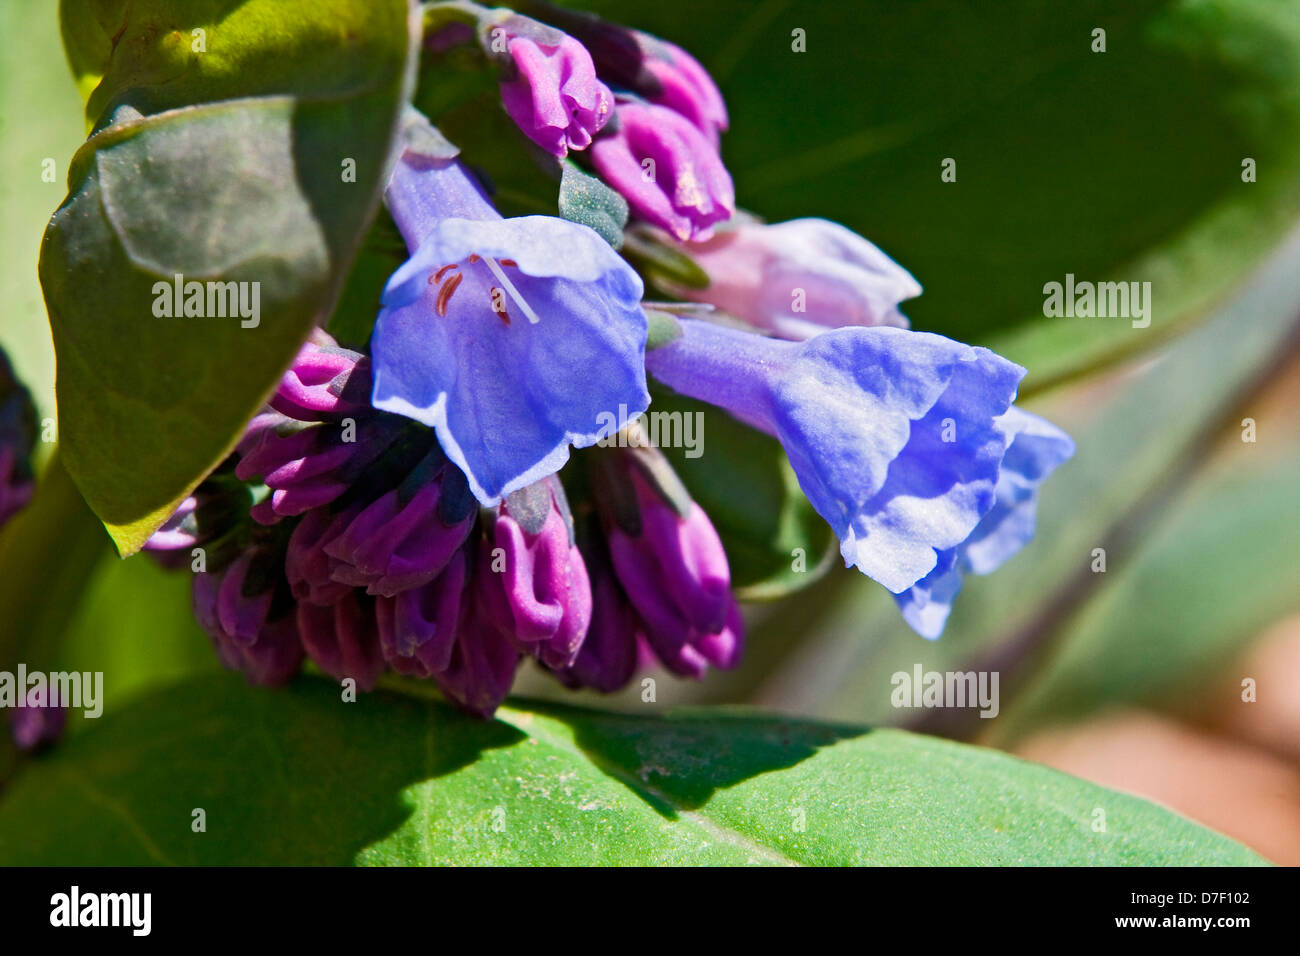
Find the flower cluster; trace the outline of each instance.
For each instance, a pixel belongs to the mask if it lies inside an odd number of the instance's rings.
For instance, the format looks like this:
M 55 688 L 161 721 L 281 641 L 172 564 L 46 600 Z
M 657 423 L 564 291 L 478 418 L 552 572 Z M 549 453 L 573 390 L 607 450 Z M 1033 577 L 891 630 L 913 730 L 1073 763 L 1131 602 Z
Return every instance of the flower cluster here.
M 551 216 L 502 217 L 466 158 L 414 110 L 392 162 L 384 201 L 409 254 L 387 283 L 366 352 L 343 349 L 322 331 L 307 342 L 229 461 L 198 488 L 149 544 L 171 564 L 191 560 L 195 611 L 224 662 L 260 684 L 288 681 L 306 658 L 337 679 L 372 688 L 385 670 L 434 681 L 467 711 L 489 715 L 507 694 L 521 658 L 530 657 L 566 685 L 614 691 L 651 661 L 685 677 L 738 664 L 745 635 L 722 538 L 660 452 L 642 442 L 636 418 L 650 405 L 647 372 L 669 389 L 720 408 L 781 442 L 807 499 L 839 537 L 843 558 L 893 592 L 906 622 L 926 637 L 938 637 L 965 574 L 988 574 L 1032 538 L 1039 486 L 1074 450 L 1066 434 L 1013 404 L 1024 369 L 984 349 L 911 330 L 898 305 L 921 292 L 918 283 L 879 249 L 842 226 L 816 219 L 768 225 L 738 211 L 718 146 L 729 122 L 721 94 L 703 67 L 681 49 L 638 32 L 557 8 L 545 22 L 461 1 L 444 7 L 472 23 L 442 21 L 427 48 L 477 41 L 500 84 L 501 106 L 538 151 L 583 162 L 624 198 L 640 230 L 704 270 L 707 286 L 656 279 L 664 293 L 703 304 L 657 314 L 671 326 L 649 349 L 643 278 L 606 240 L 587 226 Z
M 490 714 L 509 691 L 520 657 L 533 657 L 565 683 L 613 690 L 627 682 L 637 661 L 648 653 L 676 672 L 700 675 L 707 663 L 730 667 L 737 659 L 741 629 L 719 536 L 656 451 L 641 448 L 592 450 L 592 474 L 582 479 L 609 508 L 584 514 L 581 548 L 564 487 L 554 473 L 543 476 L 482 507 L 430 428 L 371 406 L 371 361 L 318 331 L 300 352 L 264 410 L 253 418 L 230 461 L 196 490 L 146 546 L 166 564 L 193 564 L 193 610 L 224 663 L 262 685 L 291 680 L 307 657 L 323 672 L 366 690 L 386 671 L 436 681 L 446 695 L 473 713 Z
M 573 12 L 551 9 L 552 18 L 573 30 L 575 36 L 533 19 L 512 14 L 498 20 L 489 16 L 483 46 L 502 66 L 501 94 L 505 110 L 529 139 L 556 156 L 589 149 L 590 162 L 601 176 L 624 196 L 637 216 L 665 229 L 679 240 L 708 239 L 714 225 L 728 220 L 735 211 L 734 186 L 719 154 L 720 135 L 729 125 L 722 95 L 705 69 L 685 51 L 665 41 Z

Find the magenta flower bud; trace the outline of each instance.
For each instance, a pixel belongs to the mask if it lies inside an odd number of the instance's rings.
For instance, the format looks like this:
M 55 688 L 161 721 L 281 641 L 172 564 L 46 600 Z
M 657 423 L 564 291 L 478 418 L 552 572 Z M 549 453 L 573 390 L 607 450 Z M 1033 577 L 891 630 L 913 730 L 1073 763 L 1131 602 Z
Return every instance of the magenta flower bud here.
M 0 527 L 29 503 L 34 492 L 34 481 L 24 459 L 17 450 L 11 447 L 0 447 Z
M 618 129 L 597 139 L 590 148 L 593 164 L 606 181 L 626 198 L 632 210 L 644 220 L 664 228 L 680 241 L 707 239 L 714 224 L 729 219 L 735 209 L 733 183 L 710 139 L 687 119 L 668 107 L 628 101 L 617 106 Z
M 325 552 L 336 561 L 332 574 L 334 580 L 366 589 L 372 595 L 391 597 L 403 591 L 421 586 L 435 579 L 466 539 L 478 508 L 463 475 L 436 447 L 407 477 L 399 487 L 385 493 L 360 512 L 342 533 L 324 545 Z
M 672 109 L 683 116 L 708 137 L 715 150 L 718 145 L 721 132 L 728 128 L 728 116 L 724 100 L 712 78 L 702 65 L 689 54 L 675 45 L 638 31 L 634 31 L 643 53 L 642 67 L 654 80 L 638 91 L 653 103 Z
M 309 657 L 326 673 L 338 680 L 353 679 L 360 690 L 372 690 L 386 667 L 377 631 L 373 600 L 354 589 L 330 608 L 304 603 L 298 605 L 297 620 L 300 639 Z
M 710 664 L 723 669 L 733 668 L 739 663 L 744 647 L 744 622 L 738 606 L 733 600 L 729 600 L 725 626 L 715 633 L 694 632 L 685 642 L 679 642 L 674 634 L 660 630 L 648 628 L 645 633 L 646 644 L 666 669 L 677 675 L 699 679 L 704 676 Z
M 730 600 L 730 578 L 727 557 L 717 533 L 705 512 L 693 500 L 667 498 L 634 461 L 624 472 L 637 502 L 635 515 L 612 515 L 609 531 L 609 547 L 613 566 L 631 601 L 652 629 L 686 634 L 693 630 L 711 634 L 724 627 Z
M 898 307 L 900 302 L 921 294 L 921 287 L 911 275 L 870 242 L 841 225 L 821 219 L 802 219 L 770 225 L 750 221 L 719 232 L 710 239 L 682 247 L 709 274 L 710 284 L 704 289 L 674 289 L 682 297 L 713 305 L 759 328 L 787 338 L 803 340 L 828 329 L 846 326 L 892 326 L 906 329 L 909 323 Z
M 582 44 L 566 34 L 522 17 L 511 17 L 493 31 L 493 43 L 500 37 L 506 41 L 509 58 L 500 86 L 503 106 L 522 132 L 549 153 L 563 158 L 570 149 L 583 150 L 591 144 L 593 135 L 606 125 L 613 113 L 614 98 L 608 87 L 598 79 L 591 57 Z
M 473 576 L 464 596 L 459 627 L 451 657 L 446 668 L 433 674 L 433 678 L 447 697 L 469 713 L 488 718 L 506 697 L 512 685 L 520 656 L 512 634 L 498 626 L 489 604 L 501 589 L 500 574 L 492 570 L 491 546 L 482 539 L 475 549 Z
M 285 573 L 291 592 L 296 600 L 322 606 L 332 605 L 347 595 L 353 586 L 334 580 L 332 573 L 339 563 L 326 552 L 324 546 L 337 539 L 364 507 L 359 502 L 337 513 L 321 508 L 309 510 L 294 529 L 288 541 L 285 562 Z
M 458 637 L 449 667 L 434 674 L 433 678 L 447 697 L 463 709 L 477 716 L 490 717 L 509 693 L 519 661 L 519 652 L 509 637 L 492 627 L 474 627 L 475 615 L 471 614 L 468 623 L 471 633 Z
M 282 517 L 297 515 L 333 502 L 351 487 L 363 470 L 387 450 L 406 424 L 393 416 L 370 416 L 351 424 L 327 421 L 314 424 L 304 424 L 275 411 L 267 411 L 255 416 L 237 450 L 240 457 L 234 473 L 244 482 L 259 478 L 271 489 L 271 495 L 252 509 L 253 518 L 263 524 L 273 524 Z
M 21 707 L 14 708 L 10 715 L 12 737 L 16 745 L 23 751 L 34 752 L 44 749 L 56 742 L 65 727 L 67 716 L 67 709 L 58 698 L 58 691 L 51 689 L 47 691 L 40 688 L 33 688 L 27 694 Z
M 217 594 L 217 620 L 222 632 L 230 639 L 248 644 L 256 641 L 267 620 L 274 597 L 274 590 L 256 581 L 257 575 L 249 573 L 257 552 L 245 550 L 224 571 Z
M 192 549 L 200 544 L 200 538 L 194 518 L 199 502 L 196 495 L 191 495 L 182 500 L 173 514 L 153 533 L 144 546 L 145 550 L 163 552 Z
M 368 398 L 371 382 L 368 359 L 361 354 L 341 347 L 323 330 L 317 329 L 300 351 L 268 402 L 272 408 L 291 418 L 301 421 L 323 421 L 370 411 Z
M 633 92 L 649 102 L 667 107 L 681 114 L 707 135 L 716 147 L 719 132 L 727 129 L 728 121 L 725 103 L 710 75 L 693 57 L 675 45 L 643 32 L 607 22 L 589 13 L 557 7 L 547 7 L 547 21 L 565 30 L 582 42 L 590 54 L 600 76 L 613 85 Z
M 27 390 L 16 378 L 4 352 L 0 349 L 0 527 L 28 504 L 34 491 L 34 474 L 29 459 L 36 440 L 37 432 L 36 412 Z
M 646 639 L 664 665 L 678 673 L 698 675 L 707 663 L 724 660 L 729 667 L 737 660 L 742 623 L 731 594 L 729 566 L 720 538 L 706 514 L 691 498 L 661 453 L 647 446 L 618 450 L 593 461 L 595 498 L 606 530 L 611 565 L 630 603 L 641 620 Z
M 512 631 L 522 650 L 538 657 L 550 668 L 563 668 L 571 664 L 586 634 L 591 617 L 592 596 L 584 560 L 574 542 L 567 502 L 558 479 L 553 476 L 511 494 L 501 504 L 493 532 L 495 545 L 494 558 L 500 557 L 500 579 L 514 626 Z
M 210 637 L 224 666 L 242 672 L 251 684 L 277 686 L 288 682 L 299 671 L 303 654 L 291 605 L 281 610 L 271 595 L 271 589 L 261 593 L 248 578 L 253 556 L 248 552 L 222 572 L 196 574 L 193 579 L 192 594 L 194 613 L 201 627 Z M 245 594 L 246 589 L 257 593 Z
M 420 587 L 409 589 L 390 597 L 376 598 L 375 609 L 380 643 L 386 661 L 398 673 L 427 678 L 450 668 L 461 619 L 462 600 L 469 569 L 469 552 L 463 548 L 456 552 L 442 572 L 434 579 Z
M 635 610 L 631 607 L 610 566 L 603 541 L 584 540 L 583 551 L 591 581 L 592 597 L 592 612 L 587 634 L 573 662 L 568 668 L 556 671 L 556 676 L 570 687 L 586 686 L 607 693 L 620 689 L 631 679 L 638 665 L 638 643 L 643 638 L 643 625 Z
M 192 494 L 181 501 L 176 510 L 151 536 L 142 547 L 156 563 L 169 570 L 188 569 L 192 561 L 194 547 L 206 546 L 216 537 L 225 535 L 247 519 L 250 497 L 245 485 L 234 486 L 215 477 L 202 483 Z M 238 546 L 235 536 L 231 535 L 223 543 L 207 549 L 206 559 L 212 559 L 213 566 L 223 566 Z

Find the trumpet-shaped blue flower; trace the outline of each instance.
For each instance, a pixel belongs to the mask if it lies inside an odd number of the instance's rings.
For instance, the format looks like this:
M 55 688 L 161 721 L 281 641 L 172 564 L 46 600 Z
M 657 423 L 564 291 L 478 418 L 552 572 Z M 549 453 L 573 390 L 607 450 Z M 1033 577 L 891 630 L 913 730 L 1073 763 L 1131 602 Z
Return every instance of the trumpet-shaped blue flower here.
M 397 163 L 386 192 L 386 202 L 412 254 L 390 279 L 371 341 L 374 374 L 373 405 L 433 426 L 446 455 L 463 471 L 476 498 L 485 506 L 558 470 L 569 457 L 569 447 L 588 447 L 609 433 L 611 417 L 624 405 L 632 415 L 648 407 L 644 363 L 647 322 L 640 305 L 643 288 L 639 277 L 599 235 L 585 226 L 551 217 L 501 218 L 459 162 L 407 149 Z
M 897 594 L 910 590 L 952 557 L 951 570 L 977 541 L 971 537 L 1000 502 L 1001 488 L 1035 469 L 1016 454 L 1002 477 L 1009 447 L 1018 434 L 1029 434 L 1025 416 L 1012 406 L 1023 369 L 986 349 L 964 345 L 940 336 L 888 327 L 837 329 L 802 342 L 776 340 L 698 320 L 683 319 L 681 337 L 647 355 L 649 371 L 677 391 L 719 406 L 781 441 L 806 496 L 839 537 L 846 565 L 856 567 Z M 1058 462 L 1070 453 L 1069 439 L 1054 429 Z M 1013 552 L 1028 538 L 1017 539 L 1009 529 L 998 542 Z
M 1071 457 L 1075 447 L 1070 437 L 1046 420 L 1013 406 L 1003 417 L 1002 424 L 1013 436 L 1002 464 L 996 488 L 994 504 L 967 539 L 956 547 L 939 552 L 936 566 L 926 577 L 895 597 L 906 622 L 922 636 L 933 639 L 941 634 L 966 574 L 990 574 L 1034 537 L 1039 487 L 1052 471 Z

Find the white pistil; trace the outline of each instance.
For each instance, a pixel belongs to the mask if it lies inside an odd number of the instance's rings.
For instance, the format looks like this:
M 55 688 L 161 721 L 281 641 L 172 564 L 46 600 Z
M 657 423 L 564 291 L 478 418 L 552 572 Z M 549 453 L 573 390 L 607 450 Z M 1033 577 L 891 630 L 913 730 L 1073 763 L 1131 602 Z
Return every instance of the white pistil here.
M 498 262 L 490 257 L 484 257 L 484 261 L 503 287 L 527 317 L 531 324 L 538 324 L 540 320 L 538 316 L 525 300 L 506 275 Z

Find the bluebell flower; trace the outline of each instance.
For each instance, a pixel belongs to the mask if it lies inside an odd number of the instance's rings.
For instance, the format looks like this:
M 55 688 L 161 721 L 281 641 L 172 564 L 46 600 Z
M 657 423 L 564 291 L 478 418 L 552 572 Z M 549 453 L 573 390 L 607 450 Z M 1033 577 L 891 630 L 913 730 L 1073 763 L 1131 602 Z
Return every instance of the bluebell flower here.
M 993 506 L 963 543 L 938 553 L 936 566 L 925 578 L 895 597 L 905 620 L 920 635 L 933 639 L 941 635 L 965 574 L 990 574 L 1034 537 L 1039 486 L 1057 467 L 1073 456 L 1074 444 L 1070 437 L 1046 420 L 1013 406 L 1003 417 L 1002 424 L 1014 436 L 1001 465 Z
M 407 148 L 397 162 L 386 192 L 386 201 L 412 255 L 390 279 L 371 341 L 374 407 L 410 417 L 434 428 L 445 453 L 464 472 L 474 496 L 485 506 L 558 470 L 568 459 L 570 446 L 587 447 L 606 435 L 622 407 L 632 416 L 648 407 L 644 363 L 647 322 L 640 305 L 641 279 L 599 235 L 585 226 L 542 215 L 503 220 L 458 161 Z
M 1028 429 L 1022 414 L 1012 406 L 1024 369 L 986 349 L 964 345 L 940 336 L 887 327 L 837 329 L 801 342 L 777 340 L 699 320 L 682 319 L 680 338 L 647 354 L 647 366 L 656 377 L 679 392 L 725 408 L 741 420 L 780 439 L 806 497 L 840 538 L 843 560 L 900 595 L 937 570 L 942 555 L 965 544 L 999 501 L 1004 462 L 1014 438 Z M 1068 457 L 1068 438 L 1059 432 L 1058 453 Z

